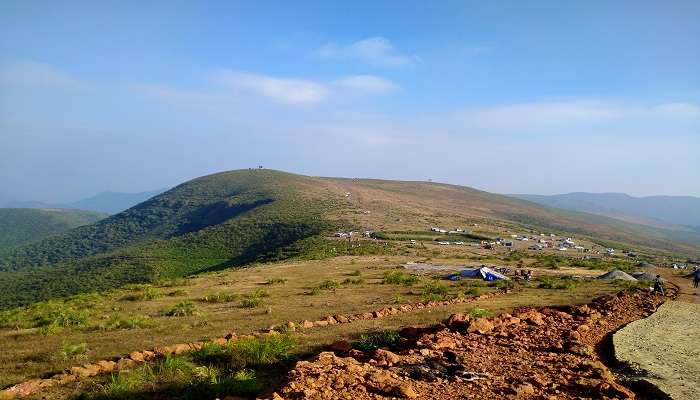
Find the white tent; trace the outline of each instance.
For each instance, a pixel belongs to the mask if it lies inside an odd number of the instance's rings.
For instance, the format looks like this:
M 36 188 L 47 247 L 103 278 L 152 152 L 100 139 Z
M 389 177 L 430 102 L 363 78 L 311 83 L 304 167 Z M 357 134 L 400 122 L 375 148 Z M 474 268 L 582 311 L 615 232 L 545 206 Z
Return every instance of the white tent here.
M 470 278 L 480 278 L 487 281 L 502 280 L 509 280 L 510 278 L 490 268 L 483 266 L 485 267 L 473 268 L 466 268 L 460 271 L 460 276 Z

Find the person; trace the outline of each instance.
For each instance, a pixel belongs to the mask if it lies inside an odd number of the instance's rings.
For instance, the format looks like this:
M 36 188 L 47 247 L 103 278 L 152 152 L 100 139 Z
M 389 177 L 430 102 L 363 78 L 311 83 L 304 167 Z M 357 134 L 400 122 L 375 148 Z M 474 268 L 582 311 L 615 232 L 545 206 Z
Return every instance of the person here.
M 698 288 L 700 281 L 700 268 L 697 268 L 697 266 L 693 273 L 693 284 L 694 288 Z
M 656 275 L 656 278 L 654 283 L 653 292 L 656 293 L 660 293 L 664 297 L 663 282 L 661 278 L 660 275 Z

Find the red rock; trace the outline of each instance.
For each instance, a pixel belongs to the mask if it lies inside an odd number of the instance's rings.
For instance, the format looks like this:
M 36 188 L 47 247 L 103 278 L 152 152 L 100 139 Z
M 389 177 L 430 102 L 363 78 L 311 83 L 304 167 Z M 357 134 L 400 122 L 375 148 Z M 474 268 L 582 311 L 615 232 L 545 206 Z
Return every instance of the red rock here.
M 378 365 L 382 366 L 386 365 L 387 366 L 391 366 L 397 363 L 401 360 L 400 356 L 399 356 L 394 353 L 387 350 L 381 349 L 377 349 L 374 354 L 373 358 L 378 361 Z
M 144 362 L 145 360 L 143 353 L 136 351 L 133 352 L 129 354 L 129 356 L 130 359 L 136 362 Z
M 467 330 L 468 333 L 474 333 L 485 334 L 492 331 L 495 327 L 493 323 L 487 318 L 477 318 L 469 323 Z

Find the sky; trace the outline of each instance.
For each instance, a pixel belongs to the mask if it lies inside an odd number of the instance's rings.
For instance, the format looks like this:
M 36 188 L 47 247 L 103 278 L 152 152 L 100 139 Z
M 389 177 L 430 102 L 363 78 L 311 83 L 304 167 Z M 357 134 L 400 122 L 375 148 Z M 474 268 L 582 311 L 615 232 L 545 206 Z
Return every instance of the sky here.
M 9 1 L 0 2 L 0 199 L 69 202 L 104 191 L 138 192 L 168 187 L 205 174 L 260 165 L 308 175 L 441 181 L 500 193 L 624 192 L 635 195 L 700 195 L 700 1 L 363 1 L 341 2 L 315 1 Z

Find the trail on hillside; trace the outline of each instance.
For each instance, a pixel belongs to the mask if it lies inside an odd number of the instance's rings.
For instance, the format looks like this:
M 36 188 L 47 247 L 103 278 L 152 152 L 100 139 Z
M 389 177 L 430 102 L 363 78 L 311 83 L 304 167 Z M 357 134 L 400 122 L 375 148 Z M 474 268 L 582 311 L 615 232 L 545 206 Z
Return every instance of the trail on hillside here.
M 472 319 L 467 315 L 454 315 L 442 325 L 427 332 L 415 328 L 402 331 L 402 346 L 396 353 L 380 349 L 372 354 L 351 350 L 346 354 L 322 353 L 312 362 L 302 361 L 290 372 L 288 383 L 277 392 L 285 399 L 379 399 L 395 397 L 408 398 L 457 399 L 544 398 L 548 399 L 603 398 L 635 398 L 635 393 L 621 383 L 601 361 L 600 355 L 610 334 L 631 322 L 652 314 L 665 299 L 640 292 L 604 296 L 593 301 L 590 305 L 574 306 L 558 309 L 544 308 L 540 309 L 524 308 L 497 317 Z

